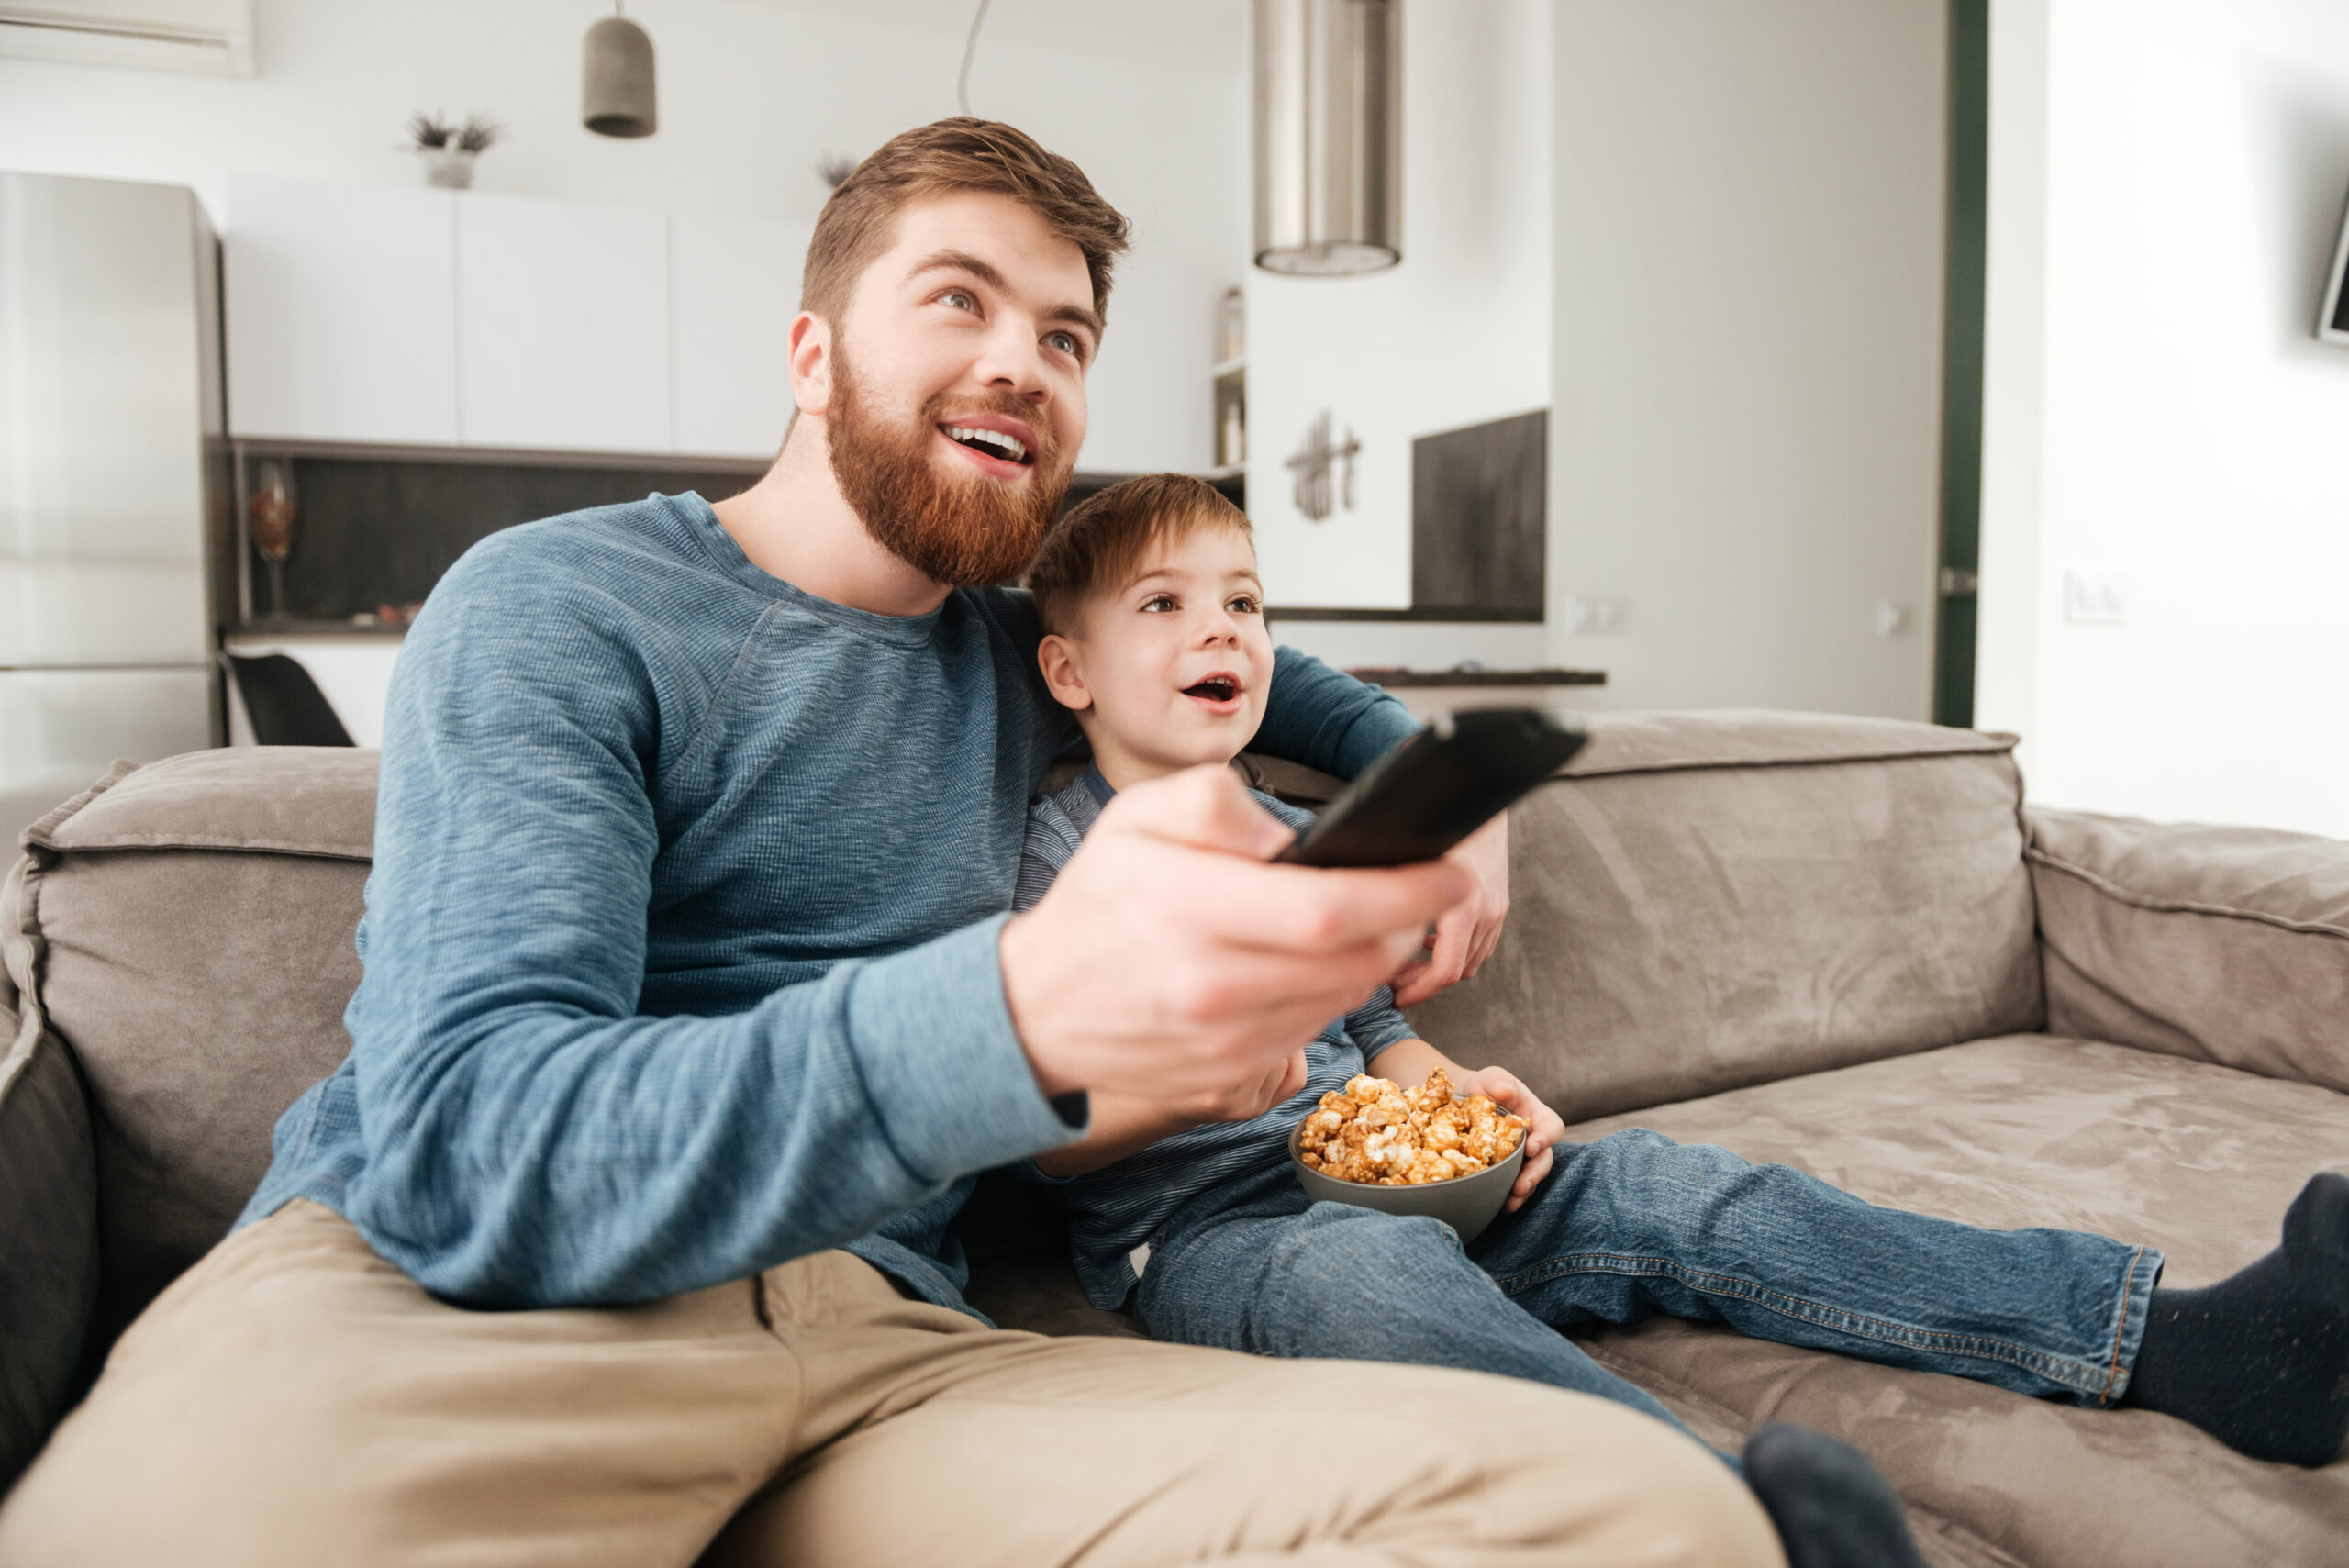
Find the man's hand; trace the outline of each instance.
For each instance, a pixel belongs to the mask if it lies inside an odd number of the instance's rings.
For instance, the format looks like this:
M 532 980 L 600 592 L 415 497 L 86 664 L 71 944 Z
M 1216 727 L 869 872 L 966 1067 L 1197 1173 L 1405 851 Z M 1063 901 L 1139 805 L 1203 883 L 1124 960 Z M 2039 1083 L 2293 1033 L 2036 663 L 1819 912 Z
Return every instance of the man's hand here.
M 1090 1095 L 1090 1126 L 1081 1141 L 1034 1155 L 1034 1163 L 1046 1175 L 1062 1179 L 1091 1173 L 1162 1140 L 1204 1124 L 1249 1120 L 1274 1108 L 1303 1089 L 1309 1071 L 1303 1047 L 1294 1051 L 1277 1073 L 1239 1091 L 1175 1103 L 1098 1093 Z
M 1520 1208 L 1553 1168 L 1553 1148 L 1564 1138 L 1564 1121 L 1517 1078 L 1500 1067 L 1487 1067 L 1460 1077 L 1453 1086 L 1459 1098 L 1476 1093 L 1486 1094 L 1508 1111 L 1527 1118 L 1530 1124 L 1525 1140 L 1525 1156 L 1505 1207 L 1509 1213 Z
M 1448 862 L 1380 870 L 1326 870 L 1264 863 L 1292 835 L 1254 804 L 1227 767 L 1207 766 L 1121 791 L 1038 905 L 1006 926 L 999 945 L 1007 1002 L 1040 1084 L 1049 1095 L 1080 1088 L 1236 1114 L 1280 1088 L 1299 1063 L 1298 1049 L 1331 1018 L 1359 1005 L 1419 943 L 1427 923 L 1470 894 L 1471 877 Z
M 1408 964 L 1391 977 L 1397 1006 L 1409 1006 L 1431 998 L 1459 981 L 1473 978 L 1496 946 L 1509 906 L 1508 820 L 1506 811 L 1466 838 L 1446 856 L 1447 862 L 1459 866 L 1471 879 L 1471 893 L 1438 919 L 1433 954 L 1424 962 Z

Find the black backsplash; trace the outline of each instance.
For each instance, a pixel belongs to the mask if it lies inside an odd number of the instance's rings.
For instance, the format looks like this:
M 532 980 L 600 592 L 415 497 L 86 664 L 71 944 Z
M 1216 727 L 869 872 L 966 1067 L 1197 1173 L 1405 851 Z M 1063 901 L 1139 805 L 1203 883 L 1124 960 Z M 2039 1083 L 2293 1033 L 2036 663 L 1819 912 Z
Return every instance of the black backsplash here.
M 736 473 L 707 468 L 613 467 L 297 455 L 288 458 L 297 511 L 292 547 L 282 572 L 285 603 L 273 604 L 271 573 L 259 556 L 250 557 L 252 624 L 341 621 L 422 600 L 463 550 L 491 533 L 520 523 L 593 506 L 694 490 L 713 502 L 745 490 L 757 478 L 755 465 Z M 261 461 L 274 454 L 256 450 L 244 454 L 246 485 L 257 484 Z
M 584 508 L 693 490 L 713 503 L 739 493 L 754 483 L 763 464 L 585 466 L 577 462 L 474 462 L 393 455 L 320 455 L 254 446 L 241 450 L 242 497 L 260 483 L 261 465 L 269 461 L 289 462 L 296 515 L 291 550 L 281 570 L 284 603 L 274 602 L 269 565 L 242 543 L 250 575 L 248 628 L 343 626 L 424 600 L 443 573 L 474 542 L 504 528 Z M 1070 485 L 1070 505 L 1125 476 L 1079 473 Z M 1236 502 L 1241 498 L 1236 475 L 1217 482 Z
M 1413 617 L 1541 623 L 1545 614 L 1546 482 L 1547 419 L 1546 409 L 1418 439 L 1413 441 Z

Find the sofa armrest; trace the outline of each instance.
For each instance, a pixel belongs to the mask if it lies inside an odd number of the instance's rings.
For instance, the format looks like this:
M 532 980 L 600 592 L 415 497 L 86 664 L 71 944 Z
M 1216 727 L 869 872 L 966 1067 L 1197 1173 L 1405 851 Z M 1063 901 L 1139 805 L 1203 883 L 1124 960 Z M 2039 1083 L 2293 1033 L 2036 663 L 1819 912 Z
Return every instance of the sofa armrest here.
M 2101 1040 L 2349 1092 L 2349 842 L 2266 829 L 2180 825 L 2032 807 L 2026 814 L 2051 1032 Z
M 99 1277 L 94 1133 L 83 1082 L 67 1047 L 47 1029 L 39 1008 L 17 994 L 15 977 L 39 960 L 38 942 L 7 918 L 17 909 L 25 863 L 20 862 L 0 902 L 0 947 L 5 947 L 9 976 L 0 986 L 8 1004 L 0 1009 L 0 1491 L 5 1491 L 34 1457 L 75 1397 Z

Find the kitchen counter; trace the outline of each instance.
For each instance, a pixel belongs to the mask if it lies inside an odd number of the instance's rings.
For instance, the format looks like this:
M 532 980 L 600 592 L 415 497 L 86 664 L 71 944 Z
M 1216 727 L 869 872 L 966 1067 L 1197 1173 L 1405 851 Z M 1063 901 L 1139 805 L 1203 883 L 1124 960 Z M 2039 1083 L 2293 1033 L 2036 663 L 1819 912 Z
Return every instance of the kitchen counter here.
M 1368 666 L 1348 668 L 1347 674 L 1390 688 L 1407 688 L 1444 686 L 1468 688 L 1541 686 L 1603 686 L 1608 680 L 1605 672 L 1547 668 L 1519 670 L 1469 670 L 1427 671 Z

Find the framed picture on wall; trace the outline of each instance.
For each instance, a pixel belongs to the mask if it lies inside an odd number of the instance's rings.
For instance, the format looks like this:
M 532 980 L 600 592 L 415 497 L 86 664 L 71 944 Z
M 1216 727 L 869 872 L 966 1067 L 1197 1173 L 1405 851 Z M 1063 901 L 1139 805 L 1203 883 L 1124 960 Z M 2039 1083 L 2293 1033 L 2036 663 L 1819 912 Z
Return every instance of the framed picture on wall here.
M 2345 208 L 2339 238 L 2336 244 L 2318 328 L 2320 339 L 2343 348 L 2349 348 L 2349 208 Z

